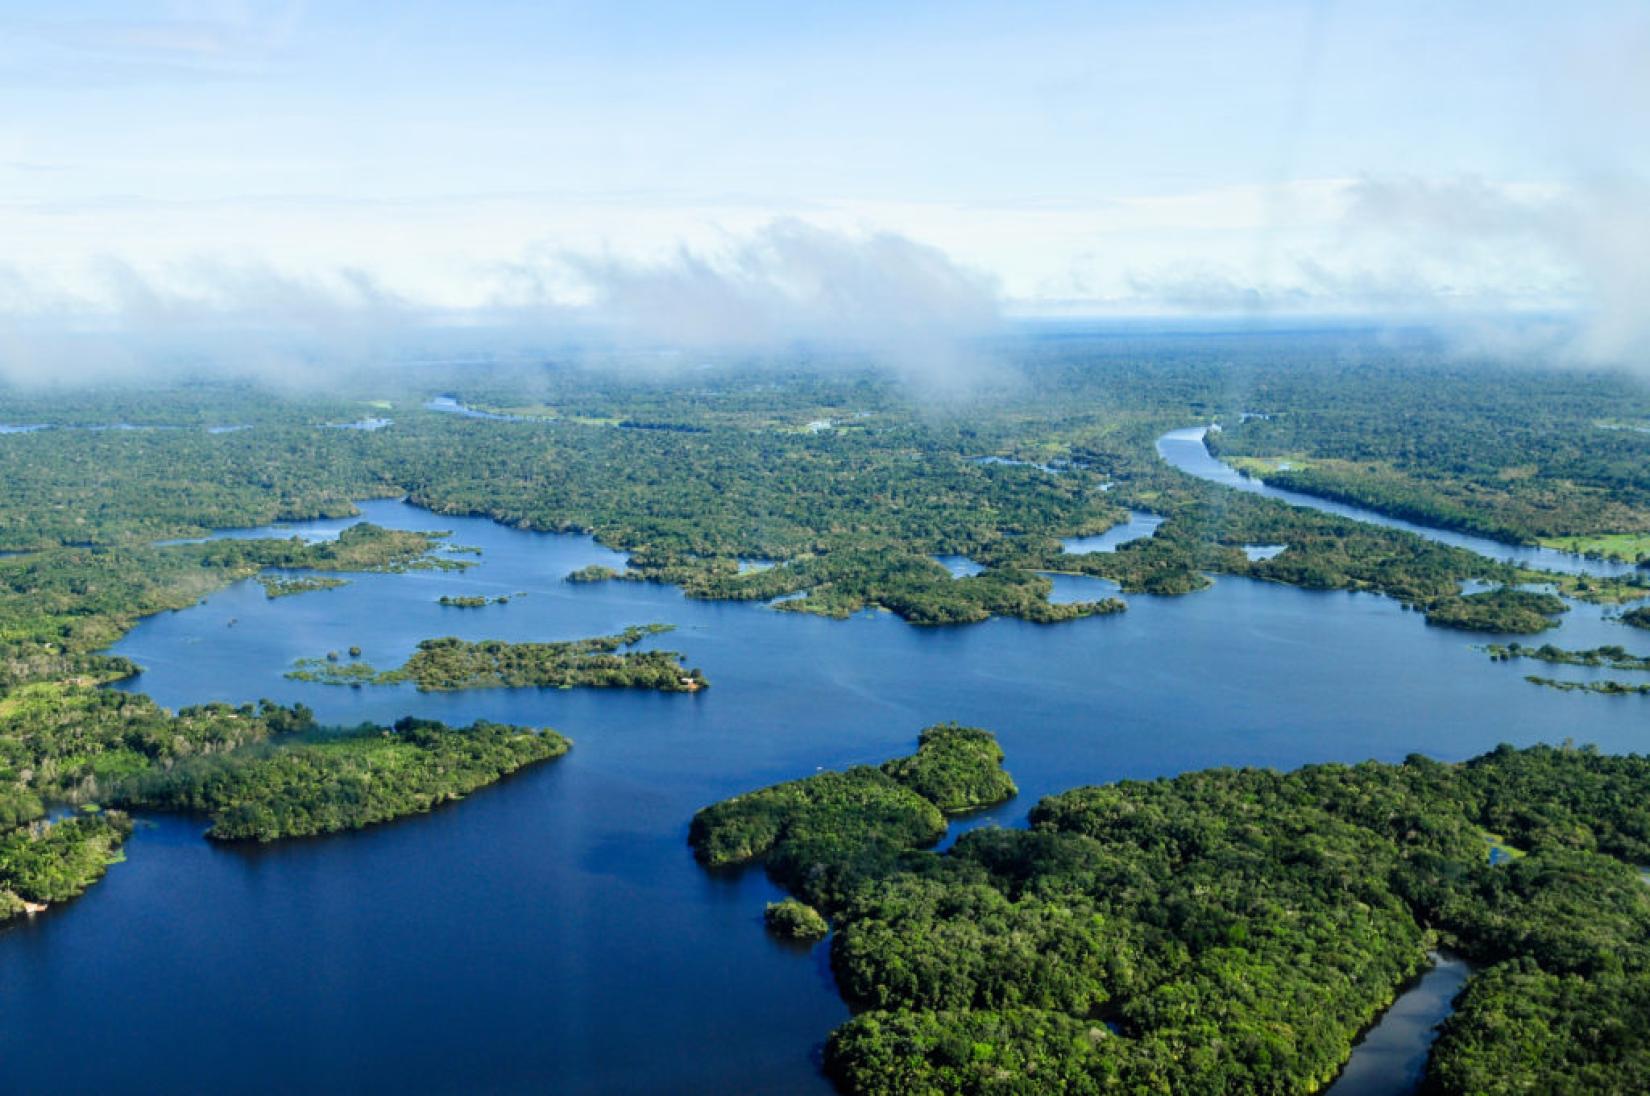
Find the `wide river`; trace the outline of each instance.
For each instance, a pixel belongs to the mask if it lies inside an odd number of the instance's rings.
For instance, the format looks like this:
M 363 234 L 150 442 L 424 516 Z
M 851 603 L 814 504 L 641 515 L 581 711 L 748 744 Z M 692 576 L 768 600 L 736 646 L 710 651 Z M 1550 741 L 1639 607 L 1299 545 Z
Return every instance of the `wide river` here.
M 1292 766 L 1321 760 L 1399 759 L 1414 750 L 1458 760 L 1496 745 L 1575 738 L 1623 753 L 1650 743 L 1649 700 L 1558 693 L 1523 683 L 1521 667 L 1491 663 L 1467 635 L 1432 628 L 1384 597 L 1303 590 L 1230 578 L 1185 598 L 1131 597 L 1128 613 L 1045 627 L 1010 620 L 926 630 L 874 612 L 837 622 L 751 604 L 692 601 L 666 585 L 563 583 L 569 570 L 623 558 L 580 536 L 534 534 L 382 500 L 362 505 L 367 519 L 396 528 L 453 530 L 452 542 L 483 550 L 469 572 L 355 576 L 341 589 L 270 600 L 252 580 L 215 593 L 199 606 L 145 620 L 114 648 L 146 668 L 129 686 L 173 707 L 214 699 L 302 701 L 338 724 L 416 713 L 462 724 L 479 717 L 558 728 L 576 741 L 570 755 L 428 815 L 358 833 L 254 848 L 208 844 L 202 819 L 157 818 L 134 835 L 125 861 L 78 901 L 0 931 L 0 1065 L 8 1091 L 181 1090 L 829 1091 L 815 1064 L 822 1038 L 848 1015 L 831 982 L 824 948 L 783 947 L 762 931 L 762 905 L 777 894 L 759 871 L 712 875 L 697 866 L 684 841 L 691 813 L 709 802 L 782 779 L 908 753 L 923 725 L 954 719 L 997 731 L 1022 796 L 967 825 L 1019 824 L 1038 797 L 1078 785 L 1220 765 Z M 682 651 L 713 683 L 703 695 L 524 690 L 422 695 L 405 686 L 354 690 L 285 680 L 292 660 L 358 645 L 378 667 L 397 665 L 423 637 L 567 639 L 656 621 L 678 626 L 650 643 Z M 1552 638 L 1571 647 L 1613 641 L 1643 650 L 1647 638 L 1580 606 Z M 440 594 L 528 594 L 484 609 L 440 608 Z M 1099 579 L 1058 579 L 1060 597 L 1109 592 Z M 270 535 L 330 535 L 348 522 L 267 529 Z

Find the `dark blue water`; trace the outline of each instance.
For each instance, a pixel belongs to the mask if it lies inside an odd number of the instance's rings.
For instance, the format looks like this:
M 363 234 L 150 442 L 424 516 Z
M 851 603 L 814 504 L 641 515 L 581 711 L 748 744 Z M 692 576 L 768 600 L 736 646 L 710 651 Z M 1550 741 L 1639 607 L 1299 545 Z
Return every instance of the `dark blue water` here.
M 1404 993 L 1359 1042 L 1345 1070 L 1326 1091 L 1327 1096 L 1384 1096 L 1417 1090 L 1423 1080 L 1428 1054 L 1438 1035 L 1438 1026 L 1450 1012 L 1471 971 L 1469 966 L 1459 958 L 1434 954 L 1432 968 Z
M 1128 613 L 1045 627 L 1009 620 L 924 630 L 877 612 L 835 622 L 753 604 L 688 601 L 671 587 L 631 583 L 568 585 L 560 577 L 585 563 L 621 561 L 587 538 L 532 534 L 383 501 L 363 504 L 366 518 L 390 527 L 454 530 L 452 541 L 484 550 L 471 571 L 354 576 L 349 587 L 271 600 L 249 580 L 184 611 L 147 619 L 114 649 L 148 668 L 131 686 L 172 707 L 206 700 L 299 699 L 338 723 L 417 713 L 463 724 L 479 717 L 558 728 L 576 741 L 569 756 L 429 815 L 355 834 L 248 849 L 208 845 L 199 820 L 161 819 L 131 840 L 126 861 L 82 899 L 0 933 L 0 1056 L 9 1090 L 79 1092 L 140 1087 L 154 1091 L 340 1089 L 628 1091 L 827 1091 L 812 1054 L 846 1012 L 827 976 L 823 950 L 781 947 L 761 929 L 762 904 L 777 895 L 759 872 L 708 875 L 685 847 L 687 821 L 699 806 L 770 782 L 909 752 L 921 726 L 950 718 L 996 730 L 1023 794 L 965 825 L 1018 824 L 1037 797 L 1080 784 L 1224 765 L 1400 758 L 1412 751 L 1459 759 L 1504 742 L 1590 740 L 1613 752 L 1646 748 L 1646 700 L 1558 694 L 1522 683 L 1519 665 L 1492 664 L 1463 635 L 1431 628 L 1387 599 L 1220 578 L 1211 589 L 1181 598 L 1131 597 Z M 421 695 L 405 686 L 354 690 L 284 680 L 292 660 L 358 645 L 381 668 L 397 664 L 426 636 L 560 640 L 658 621 L 679 629 L 648 642 L 680 651 L 713 682 L 702 695 L 523 690 Z M 1584 609 L 1553 635 L 1640 639 Z M 440 608 L 441 594 L 515 594 L 528 596 L 480 609 Z M 280 535 L 334 532 L 343 521 L 281 528 Z
M 1479 536 L 1434 528 L 1380 514 L 1369 509 L 1267 485 L 1261 481 L 1244 475 L 1209 453 L 1204 440 L 1209 428 L 1200 426 L 1171 431 L 1157 440 L 1156 449 L 1163 459 L 1191 475 L 1226 486 L 1353 519 L 1415 533 L 1431 540 L 1469 550 L 1491 558 L 1541 570 L 1602 576 L 1622 576 L 1637 572 L 1633 564 L 1588 558 L 1578 554 L 1537 547 L 1513 545 Z

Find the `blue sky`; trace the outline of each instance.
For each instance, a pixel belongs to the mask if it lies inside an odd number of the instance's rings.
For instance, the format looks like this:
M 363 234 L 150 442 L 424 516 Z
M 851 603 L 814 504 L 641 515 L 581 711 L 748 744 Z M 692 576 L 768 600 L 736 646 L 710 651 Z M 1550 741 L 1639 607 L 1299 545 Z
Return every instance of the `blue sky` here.
M 746 280 L 773 274 L 750 256 L 779 224 L 856 240 L 898 236 L 976 276 L 1007 309 L 1026 312 L 1315 311 L 1605 307 L 1644 284 L 1631 256 L 1650 250 L 1642 182 L 1650 173 L 1650 13 L 1639 3 L 836 3 L 0 3 L 0 314 L 161 306 L 223 293 L 225 267 L 250 284 L 289 279 L 300 296 L 462 311 L 587 301 L 607 290 L 592 273 L 737 266 Z

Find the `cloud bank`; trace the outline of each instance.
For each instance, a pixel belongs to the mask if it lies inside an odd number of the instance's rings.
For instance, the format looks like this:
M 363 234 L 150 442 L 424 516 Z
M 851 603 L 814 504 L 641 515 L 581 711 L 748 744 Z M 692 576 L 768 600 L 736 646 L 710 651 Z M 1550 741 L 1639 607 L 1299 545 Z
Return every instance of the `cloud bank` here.
M 493 264 L 482 273 L 499 285 L 488 307 L 459 311 L 399 295 L 365 270 L 343 267 L 318 276 L 286 274 L 258 261 L 193 260 L 147 271 L 111 258 L 94 264 L 73 292 L 0 266 L 0 379 L 25 383 L 134 379 L 191 372 L 309 384 L 342 367 L 381 365 L 416 348 L 419 333 L 468 326 L 551 355 L 572 345 L 588 350 L 671 350 L 763 354 L 809 348 L 850 355 L 935 392 L 969 388 L 990 370 L 979 343 L 1001 323 L 998 290 L 991 278 L 962 267 L 938 249 L 889 232 L 849 234 L 783 219 L 716 249 L 679 248 L 666 258 L 652 261 L 537 246 L 516 262 Z

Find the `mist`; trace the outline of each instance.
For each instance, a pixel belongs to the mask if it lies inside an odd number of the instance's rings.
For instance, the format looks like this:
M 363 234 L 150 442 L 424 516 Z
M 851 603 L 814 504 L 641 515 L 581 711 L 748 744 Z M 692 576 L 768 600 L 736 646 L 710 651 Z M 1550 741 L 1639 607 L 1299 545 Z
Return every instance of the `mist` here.
M 886 371 L 926 395 L 964 394 L 1002 369 L 983 346 L 1003 322 L 998 287 L 990 277 L 956 263 L 941 250 L 892 232 L 835 232 L 787 218 L 705 250 L 681 246 L 655 261 L 534 244 L 518 260 L 488 264 L 479 274 L 493 287 L 481 307 L 457 309 L 390 290 L 381 278 L 357 266 L 295 275 L 254 257 L 231 261 L 204 256 L 156 269 L 104 257 L 79 274 L 74 291 L 10 267 L 0 267 L 0 379 L 19 386 L 165 381 L 191 377 L 224 377 L 292 387 L 327 385 L 346 372 L 383 368 L 425 354 L 425 340 L 476 351 L 568 359 L 613 370 L 669 371 L 701 354 L 759 357 L 810 348 L 828 352 L 810 357 L 821 365 L 846 361 Z
M 1453 326 L 1473 349 L 1504 356 L 1531 356 L 1650 372 L 1650 312 L 1644 305 L 1650 298 L 1650 184 L 1635 178 L 1603 178 L 1521 195 L 1471 179 L 1439 183 L 1413 179 L 1361 181 L 1354 186 L 1348 216 L 1350 231 L 1400 244 L 1414 267 L 1452 269 L 1499 264 L 1514 268 L 1547 264 L 1563 272 L 1568 307 L 1562 322 L 1522 324 L 1459 322 Z M 1517 283 L 1500 303 L 1517 307 Z M 1531 286 L 1534 300 L 1545 287 Z

